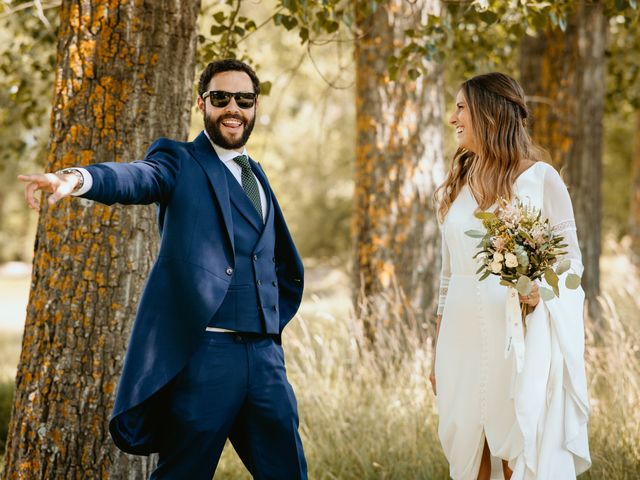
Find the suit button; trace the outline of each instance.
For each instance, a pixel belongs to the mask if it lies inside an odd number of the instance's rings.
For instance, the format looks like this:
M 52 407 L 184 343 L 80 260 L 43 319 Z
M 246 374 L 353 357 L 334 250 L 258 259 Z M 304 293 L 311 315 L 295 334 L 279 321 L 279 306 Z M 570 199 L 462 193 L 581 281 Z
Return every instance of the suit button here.
M 257 280 L 257 284 L 258 286 L 262 285 L 262 281 L 261 280 Z
M 225 273 L 230 276 L 233 274 L 233 269 L 231 267 L 227 267 Z
M 273 310 L 277 312 L 278 311 L 278 307 L 277 306 L 273 306 Z
M 275 263 L 276 263 L 276 261 L 275 257 L 272 257 L 272 262 Z
M 253 255 L 253 261 L 257 261 L 258 260 L 258 256 L 257 255 Z
M 271 282 L 274 287 L 278 286 L 277 285 L 277 282 L 275 281 L 273 281 Z

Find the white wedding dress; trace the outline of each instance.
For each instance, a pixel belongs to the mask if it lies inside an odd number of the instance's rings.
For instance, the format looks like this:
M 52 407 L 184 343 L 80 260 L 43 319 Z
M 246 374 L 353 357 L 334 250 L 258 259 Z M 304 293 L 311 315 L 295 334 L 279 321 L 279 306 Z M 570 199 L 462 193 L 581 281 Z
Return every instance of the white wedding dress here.
M 511 480 L 558 480 L 573 479 L 591 465 L 587 434 L 588 402 L 584 364 L 583 289 L 571 290 L 564 287 L 564 277 L 560 282 L 560 297 L 549 301 L 541 301 L 528 317 L 526 337 L 507 322 L 506 307 L 508 287 L 500 285 L 495 274 L 480 282 L 476 273 L 479 265 L 473 258 L 478 240 L 465 235 L 466 230 L 484 228 L 474 215 L 477 205 L 468 187 L 464 187 L 451 206 L 442 225 L 442 274 L 438 313 L 443 315 L 436 350 L 436 367 L 437 405 L 439 412 L 439 437 L 450 466 L 451 477 L 457 480 L 476 480 L 486 437 L 494 465 L 492 478 L 503 478 L 499 458 L 506 459 L 514 473 Z M 538 161 L 517 178 L 513 194 L 539 209 L 569 246 L 567 257 L 571 259 L 571 270 L 581 276 L 583 271 L 571 201 L 565 185 L 554 167 Z

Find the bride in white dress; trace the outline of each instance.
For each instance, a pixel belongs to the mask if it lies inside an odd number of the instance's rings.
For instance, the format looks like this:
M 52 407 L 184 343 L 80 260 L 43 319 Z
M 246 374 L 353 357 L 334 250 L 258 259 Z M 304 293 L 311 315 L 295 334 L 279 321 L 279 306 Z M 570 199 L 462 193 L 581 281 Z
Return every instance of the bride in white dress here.
M 440 299 L 438 307 L 436 352 L 431 378 L 439 412 L 439 437 L 450 466 L 451 477 L 457 480 L 487 480 L 492 477 L 519 480 L 571 480 L 591 466 L 587 433 L 588 403 L 584 364 L 583 291 L 564 288 L 564 278 L 560 282 L 560 296 L 549 301 L 541 301 L 536 284 L 529 296 L 519 300 L 529 306 L 526 335 L 519 343 L 505 316 L 507 290 L 493 274 L 481 282 L 476 272 L 479 265 L 473 258 L 478 240 L 465 235 L 465 230 L 482 229 L 481 221 L 474 217 L 475 211 L 495 210 L 498 198 L 519 199 L 538 208 L 568 245 L 566 258 L 571 260 L 571 271 L 581 276 L 583 270 L 571 201 L 565 184 L 552 166 L 539 160 L 544 153 L 532 143 L 526 128 L 527 110 L 522 89 L 516 81 L 503 74 L 492 73 L 475 77 L 462 84 L 450 122 L 455 128 L 459 146 L 446 180 L 436 193 L 442 233 L 442 269 Z M 491 471 L 492 457 L 498 468 Z

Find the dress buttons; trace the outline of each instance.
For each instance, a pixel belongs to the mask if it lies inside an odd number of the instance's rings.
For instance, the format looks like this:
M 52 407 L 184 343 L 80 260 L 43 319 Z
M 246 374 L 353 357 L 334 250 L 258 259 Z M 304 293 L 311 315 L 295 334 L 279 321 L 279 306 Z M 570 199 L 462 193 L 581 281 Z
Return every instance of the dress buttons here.
M 278 286 L 277 285 L 277 282 L 275 281 L 273 281 L 271 282 L 274 287 Z
M 231 267 L 227 267 L 225 271 L 226 274 L 230 276 L 233 274 L 233 269 Z
M 276 261 L 275 257 L 272 257 L 272 262 L 275 263 L 276 263 Z
M 262 285 L 262 281 L 261 280 L 257 280 L 257 282 L 256 282 L 258 286 Z
M 257 261 L 258 260 L 258 256 L 257 255 L 253 255 L 253 261 Z
M 277 312 L 278 311 L 278 307 L 276 306 L 271 307 L 273 308 L 273 310 Z

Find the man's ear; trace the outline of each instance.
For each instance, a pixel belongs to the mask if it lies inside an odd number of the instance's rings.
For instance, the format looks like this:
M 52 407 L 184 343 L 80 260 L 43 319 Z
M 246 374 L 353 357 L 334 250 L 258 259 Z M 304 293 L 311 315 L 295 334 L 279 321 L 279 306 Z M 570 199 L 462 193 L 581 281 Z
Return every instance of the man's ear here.
M 204 101 L 199 95 L 197 98 L 197 106 L 200 112 L 204 114 L 205 104 L 204 105 Z

